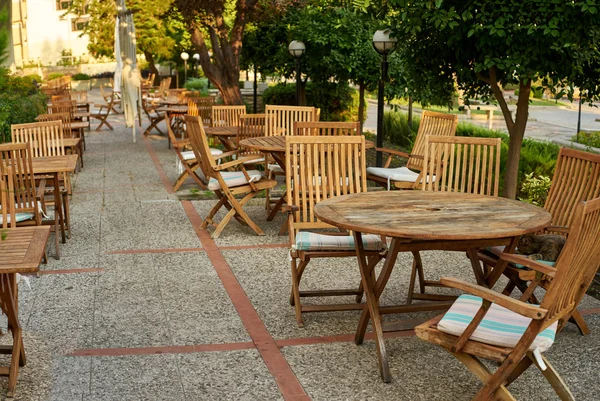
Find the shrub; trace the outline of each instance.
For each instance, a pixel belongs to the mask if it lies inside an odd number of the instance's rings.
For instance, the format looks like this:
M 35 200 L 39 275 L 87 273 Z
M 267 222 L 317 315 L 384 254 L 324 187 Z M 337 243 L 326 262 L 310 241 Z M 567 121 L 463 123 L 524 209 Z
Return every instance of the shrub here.
M 33 83 L 34 81 L 38 84 L 42 83 L 43 78 L 36 74 L 30 74 L 25 76 L 24 75 L 23 79 L 28 80 Z
M 114 76 L 114 72 L 112 71 L 106 71 L 101 73 L 95 74 L 90 76 L 90 79 L 96 79 L 109 78 L 113 78 Z
M 600 148 L 600 132 L 580 132 L 578 136 L 572 138 L 573 142 L 578 140 L 578 142 L 587 146 L 593 147 Z
M 413 118 L 412 128 L 409 128 L 408 123 L 407 114 L 398 112 L 391 111 L 384 113 L 383 130 L 384 140 L 388 141 L 403 148 L 410 149 L 412 146 L 418 130 L 419 122 L 419 118 Z
M 535 177 L 533 173 L 526 174 L 521 187 L 519 200 L 539 206 L 544 206 L 551 184 L 551 180 L 550 177 L 542 175 Z
M 92 78 L 87 74 L 81 73 L 77 73 L 72 76 L 71 79 L 75 81 L 89 80 Z
M 45 112 L 46 106 L 47 98 L 38 88 L 33 82 L 32 78 L 12 76 L 7 68 L 0 68 L 0 142 L 8 142 L 11 140 L 10 135 L 10 130 L 11 124 L 25 123 L 35 121 L 35 117 L 40 114 Z
M 528 139 L 524 139 L 522 145 L 518 176 L 518 197 L 528 198 L 521 188 L 522 183 L 524 183 L 527 174 L 550 177 L 553 175 L 560 147 L 554 143 L 546 142 L 540 142 Z M 508 153 L 509 136 L 501 132 L 491 130 L 471 124 L 462 122 L 458 124 L 456 134 L 457 136 L 502 138 L 501 150 L 500 183 L 500 191 L 502 191 Z M 413 118 L 413 129 L 415 133 L 418 130 L 419 120 Z M 394 145 L 405 146 L 398 142 L 393 141 L 394 136 L 389 139 Z M 390 114 L 395 112 L 385 113 Z
M 319 118 L 323 121 L 357 121 L 358 117 L 358 92 L 352 88 L 346 83 L 336 83 L 330 82 L 318 83 L 308 82 L 306 86 L 306 102 L 308 106 L 313 106 L 321 109 Z M 289 85 L 284 83 L 271 86 L 263 92 L 263 104 L 292 105 L 296 105 L 295 94 L 295 85 Z
M 63 77 L 65 75 L 62 73 L 52 73 L 48 75 L 48 80 L 51 80 Z
M 208 79 L 206 78 L 191 78 L 184 84 L 184 88 L 190 90 L 196 91 L 200 91 L 203 95 L 207 95 L 208 93 Z

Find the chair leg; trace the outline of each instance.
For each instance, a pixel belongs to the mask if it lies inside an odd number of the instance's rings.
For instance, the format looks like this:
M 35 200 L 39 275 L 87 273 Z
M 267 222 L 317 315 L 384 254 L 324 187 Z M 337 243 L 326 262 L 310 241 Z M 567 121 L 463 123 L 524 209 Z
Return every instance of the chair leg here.
M 67 191 L 65 191 L 62 195 L 62 200 L 64 220 L 64 224 L 66 229 L 67 234 L 67 238 L 71 239 L 70 220 L 69 195 Z
M 460 352 L 458 353 L 453 353 L 447 350 L 461 362 L 478 378 L 484 383 L 487 383 L 493 375 L 491 373 L 478 359 L 468 354 Z M 505 401 L 518 401 L 510 393 L 506 387 L 501 384 L 495 392 L 495 397 L 484 398 L 486 401 L 499 399 Z
M 590 334 L 590 330 L 585 320 L 581 314 L 578 309 L 575 309 L 570 319 L 574 324 L 576 324 L 581 334 L 585 336 Z
M 187 179 L 189 176 L 189 174 L 187 170 L 184 170 L 179 176 L 176 180 L 173 185 L 173 191 L 177 191 L 181 186 Z
M 299 291 L 299 284 L 304 271 L 309 261 L 300 261 L 297 268 L 297 273 L 298 293 Z M 295 304 L 294 286 L 292 286 L 292 289 L 290 295 L 290 305 L 294 306 Z
M 216 214 L 221 207 L 226 203 L 227 203 L 227 199 L 224 195 L 222 196 L 221 196 L 218 202 L 211 209 L 203 221 L 203 222 L 200 228 L 202 229 L 206 229 L 207 228 L 209 224 L 214 224 L 212 219 Z
M 293 258 L 291 264 L 292 286 L 292 293 L 294 301 L 295 312 L 297 323 L 299 327 L 304 327 L 302 316 L 302 312 L 300 300 L 299 287 L 299 283 L 298 270 L 296 266 L 296 258 Z
M 574 401 L 575 399 L 568 387 L 558 373 L 554 368 L 548 361 L 546 357 L 542 355 L 542 358 L 547 367 L 544 371 L 541 369 L 532 353 L 528 351 L 527 355 L 541 372 L 548 381 L 562 401 Z
M 225 193 L 225 195 L 230 204 L 231 204 L 232 208 L 219 223 L 215 231 L 212 235 L 212 238 L 218 238 L 225 227 L 234 216 L 236 213 L 247 223 L 249 227 L 253 229 L 257 235 L 266 235 L 253 221 L 247 214 L 243 209 L 243 205 L 246 203 L 256 195 L 256 192 L 250 192 L 243 198 L 238 202 L 233 195 L 229 193 Z

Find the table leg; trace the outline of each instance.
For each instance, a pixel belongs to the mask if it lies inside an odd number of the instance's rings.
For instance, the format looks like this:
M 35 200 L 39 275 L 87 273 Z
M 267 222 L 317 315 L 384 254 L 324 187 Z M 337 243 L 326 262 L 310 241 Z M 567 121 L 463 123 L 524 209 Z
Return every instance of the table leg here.
M 267 221 L 272 221 L 285 203 L 286 202 L 287 190 L 286 190 L 279 199 L 271 210 L 267 218 Z M 285 153 L 273 152 L 271 154 L 276 163 L 281 167 L 285 174 Z M 287 222 L 284 222 L 283 226 L 280 229 L 279 235 L 284 235 L 287 231 Z M 266 200 L 270 203 L 270 198 Z
M 7 397 L 13 397 L 16 385 L 19 366 L 24 366 L 26 362 L 22 338 L 22 333 L 18 318 L 16 291 L 16 275 L 14 274 L 4 274 L 0 275 L 0 297 L 2 305 L 2 311 L 6 314 L 9 326 L 13 336 L 13 343 L 10 367 L 7 372 L 8 376 L 8 384 Z M 13 289 L 13 282 L 15 286 Z
M 354 232 L 354 238 L 356 246 L 358 263 L 360 269 L 362 282 L 366 300 L 367 307 L 363 309 L 361 321 L 369 319 L 362 317 L 368 313 L 371 319 L 373 327 L 376 345 L 380 374 L 384 382 L 390 382 L 391 378 L 389 370 L 389 365 L 383 335 L 383 329 L 381 320 L 381 316 L 379 312 L 379 300 L 377 294 L 376 282 L 373 269 L 369 269 L 362 241 L 362 235 L 358 232 Z M 384 267 L 384 271 L 389 264 L 387 259 Z
M 54 175 L 54 186 L 55 208 L 55 213 L 58 213 L 59 219 L 59 224 L 61 232 L 62 244 L 66 243 L 66 238 L 64 217 L 62 211 L 62 201 L 60 188 L 59 177 L 59 173 L 55 172 Z M 57 250 L 57 256 L 58 254 L 58 248 Z

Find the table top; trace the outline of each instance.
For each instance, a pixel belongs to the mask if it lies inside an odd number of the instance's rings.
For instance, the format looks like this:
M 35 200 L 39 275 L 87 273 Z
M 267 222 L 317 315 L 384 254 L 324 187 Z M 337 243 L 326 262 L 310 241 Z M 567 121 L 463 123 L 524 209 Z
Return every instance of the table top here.
M 74 172 L 77 164 L 78 156 L 77 154 L 72 154 L 68 155 L 58 156 L 40 157 L 32 158 L 32 165 L 34 174 L 48 174 L 68 172 Z
M 10 228 L 1 230 L 5 238 L 0 241 L 0 274 L 17 273 L 29 273 L 39 271 L 39 265 L 42 259 L 50 232 L 51 226 L 33 226 L 29 227 Z
M 158 112 L 177 113 L 186 114 L 188 109 L 187 105 L 174 105 L 172 106 L 165 106 L 156 108 L 157 113 Z
M 80 138 L 63 138 L 63 143 L 64 147 L 68 147 L 70 148 L 78 146 L 81 140 Z
M 399 238 L 405 238 L 427 240 L 466 240 L 503 238 L 514 237 L 540 230 L 550 224 L 551 215 L 540 207 L 506 198 L 447 192 L 432 192 L 416 190 L 406 191 L 378 191 L 347 195 L 329 199 L 316 204 L 313 212 L 322 221 L 344 229 Z
M 221 126 L 217 127 L 205 127 L 204 129 L 206 134 L 210 136 L 221 136 L 232 137 L 237 136 L 238 132 L 238 126 Z
M 249 138 L 241 140 L 239 145 L 246 148 L 269 152 L 285 152 L 285 140 L 286 136 L 266 136 L 260 137 Z M 372 148 L 375 146 L 373 142 L 365 139 L 365 147 L 368 149 Z

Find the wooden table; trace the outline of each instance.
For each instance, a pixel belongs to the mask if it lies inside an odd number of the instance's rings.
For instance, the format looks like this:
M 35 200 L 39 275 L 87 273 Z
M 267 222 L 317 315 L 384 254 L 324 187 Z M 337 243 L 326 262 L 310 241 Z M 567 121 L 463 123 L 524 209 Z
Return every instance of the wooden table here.
M 266 153 L 270 153 L 275 161 L 285 173 L 285 140 L 286 136 L 264 136 L 244 139 L 240 141 L 239 146 L 242 147 L 261 151 Z M 267 218 L 268 222 L 272 220 L 285 202 L 285 192 L 275 205 Z M 369 149 L 375 146 L 373 142 L 365 139 L 365 148 Z M 286 222 L 280 231 L 280 235 L 283 235 L 285 232 L 284 228 L 288 228 Z
M 2 230 L 4 237 L 0 242 L 0 304 L 2 311 L 7 317 L 9 330 L 13 333 L 13 345 L 0 346 L 0 353 L 11 354 L 10 366 L 0 367 L 0 375 L 8 376 L 8 384 L 7 397 L 13 397 L 20 365 L 25 367 L 26 359 L 22 337 L 22 331 L 18 317 L 18 291 L 16 279 L 16 273 L 32 273 L 38 271 L 40 263 L 44 254 L 51 227 L 45 226 L 36 226 L 32 227 L 24 227 Z
M 227 151 L 231 151 L 236 149 L 237 145 L 232 139 L 237 137 L 238 133 L 238 126 L 221 126 L 217 127 L 205 127 L 204 129 L 207 136 L 212 136 L 217 137 L 222 144 L 223 144 Z
M 320 220 L 338 227 L 353 231 L 357 248 L 357 256 L 367 303 L 363 310 L 355 336 L 355 344 L 362 344 L 368 323 L 370 318 L 374 329 L 380 372 L 384 383 L 391 380 L 383 336 L 381 315 L 387 313 L 398 313 L 437 309 L 427 305 L 407 305 L 384 307 L 379 306 L 379 298 L 390 276 L 399 252 L 429 250 L 466 251 L 479 284 L 485 285 L 501 275 L 507 263 L 502 260 L 487 277 L 479 264 L 476 249 L 485 246 L 506 245 L 505 252 L 512 253 L 521 235 L 538 231 L 550 224 L 551 216 L 545 210 L 527 203 L 502 198 L 458 193 L 415 191 L 368 192 L 337 197 L 318 203 L 313 211 Z M 383 235 L 392 238 L 387 257 L 380 274 L 377 278 L 372 270 L 368 269 L 361 238 L 364 233 Z
M 161 112 L 165 113 L 166 122 L 172 129 L 174 134 L 176 135 L 181 132 L 181 138 L 183 139 L 184 136 L 182 131 L 183 129 L 183 122 L 180 118 L 187 113 L 188 105 L 172 105 L 170 106 L 160 107 L 156 109 L 157 112 Z M 171 141 L 167 134 L 168 140 L 168 148 L 171 149 Z

